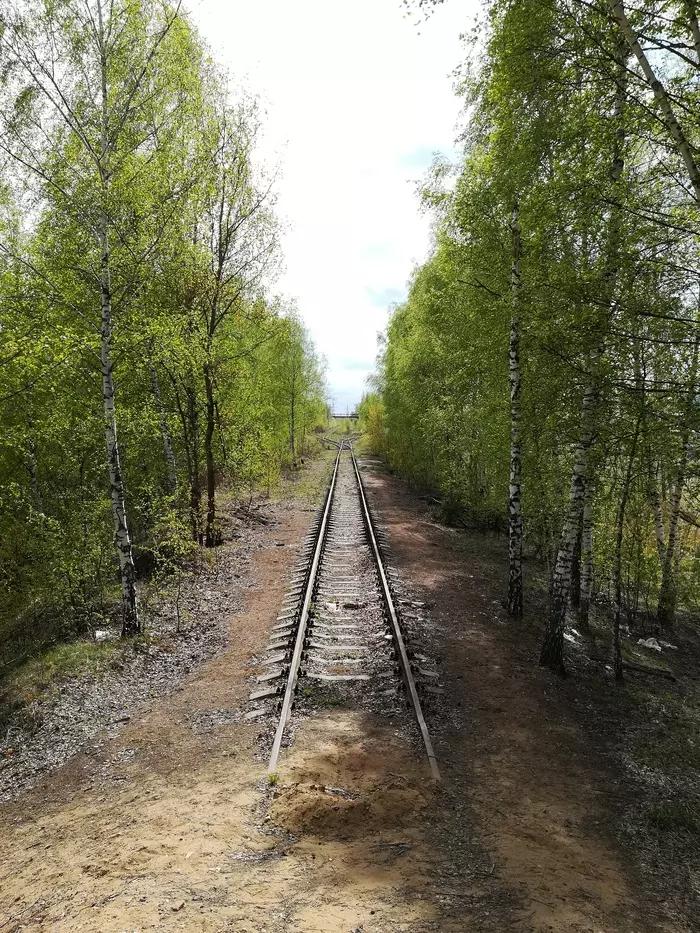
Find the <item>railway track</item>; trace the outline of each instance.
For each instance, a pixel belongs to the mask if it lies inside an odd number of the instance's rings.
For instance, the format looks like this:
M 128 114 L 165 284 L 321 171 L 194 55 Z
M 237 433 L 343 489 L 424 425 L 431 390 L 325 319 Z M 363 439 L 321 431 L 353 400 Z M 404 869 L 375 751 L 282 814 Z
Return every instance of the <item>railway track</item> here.
M 267 771 L 275 773 L 299 693 L 320 697 L 328 705 L 360 703 L 395 717 L 405 705 L 412 711 L 416 728 L 434 780 L 441 776 L 421 704 L 421 691 L 437 691 L 434 685 L 435 673 L 427 668 L 427 658 L 412 654 L 406 642 L 406 630 L 383 557 L 382 534 L 375 526 L 363 486 L 361 474 L 350 442 L 340 442 L 324 503 L 309 535 L 267 648 L 266 669 L 250 699 L 259 702 L 277 701 L 279 711 Z

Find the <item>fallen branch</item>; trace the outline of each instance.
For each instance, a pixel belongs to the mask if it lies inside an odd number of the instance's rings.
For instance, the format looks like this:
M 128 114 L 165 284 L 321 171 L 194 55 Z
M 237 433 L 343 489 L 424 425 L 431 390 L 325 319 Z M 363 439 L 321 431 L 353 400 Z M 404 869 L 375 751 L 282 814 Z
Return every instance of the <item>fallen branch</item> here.
M 43 899 L 40 895 L 32 904 L 28 905 L 15 914 L 7 917 L 0 925 L 0 929 L 5 928 L 11 921 L 16 921 L 30 910 L 32 911 L 39 904 L 42 908 L 44 905 Z M 24 920 L 28 920 L 32 918 L 33 914 L 28 917 L 25 917 L 22 923 L 24 923 Z M 15 931 L 19 929 L 19 927 L 15 927 Z
M 234 514 L 243 519 L 255 521 L 264 525 L 270 525 L 275 524 L 275 521 L 253 513 L 254 512 L 241 508 L 234 510 Z
M 622 665 L 624 670 L 662 677 L 675 682 L 677 678 L 672 672 L 662 668 L 658 668 L 631 662 L 623 661 Z M 611 663 L 609 658 L 597 656 L 589 656 L 589 660 L 601 663 Z
M 677 679 L 673 673 L 664 669 L 628 662 L 623 662 L 623 669 L 630 670 L 635 672 L 659 676 L 675 682 Z

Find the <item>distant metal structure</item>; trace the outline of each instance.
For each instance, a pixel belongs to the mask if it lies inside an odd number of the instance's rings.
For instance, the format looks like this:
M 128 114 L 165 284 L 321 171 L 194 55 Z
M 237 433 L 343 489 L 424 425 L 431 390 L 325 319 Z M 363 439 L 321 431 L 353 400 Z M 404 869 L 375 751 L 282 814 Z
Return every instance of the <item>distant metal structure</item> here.
M 351 412 L 353 413 L 346 414 L 332 413 L 331 417 L 335 419 L 343 419 L 358 420 L 360 415 L 356 412 Z

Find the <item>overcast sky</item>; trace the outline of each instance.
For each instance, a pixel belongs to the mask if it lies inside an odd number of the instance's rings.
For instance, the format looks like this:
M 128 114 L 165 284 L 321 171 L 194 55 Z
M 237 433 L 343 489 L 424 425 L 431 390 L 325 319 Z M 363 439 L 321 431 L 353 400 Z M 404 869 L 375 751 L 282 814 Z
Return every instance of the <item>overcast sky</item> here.
M 468 28 L 476 0 L 448 0 L 419 28 L 405 14 L 399 0 L 251 0 L 191 0 L 191 8 L 202 32 L 236 81 L 260 96 L 266 112 L 263 154 L 268 163 L 281 162 L 282 174 L 279 184 L 279 211 L 288 226 L 283 238 L 286 271 L 275 289 L 295 299 L 319 350 L 329 360 L 328 379 L 336 408 L 342 411 L 358 402 L 376 355 L 376 335 L 385 327 L 389 305 L 405 296 L 407 280 L 415 263 L 424 259 L 429 243 L 429 219 L 420 213 L 415 189 L 437 150 L 452 158 L 461 104 L 454 93 L 451 73 L 465 55 L 458 36 Z

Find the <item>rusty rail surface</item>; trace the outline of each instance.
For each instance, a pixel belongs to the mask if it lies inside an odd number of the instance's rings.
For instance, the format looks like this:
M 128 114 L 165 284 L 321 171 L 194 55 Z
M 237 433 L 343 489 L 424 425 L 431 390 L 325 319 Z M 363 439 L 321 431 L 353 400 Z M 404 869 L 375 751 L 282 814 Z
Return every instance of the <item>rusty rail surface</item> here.
M 322 516 L 317 533 L 313 555 L 309 568 L 300 618 L 279 720 L 268 765 L 268 773 L 275 772 L 285 729 L 290 715 L 298 679 L 306 635 L 310 607 L 318 569 L 322 555 L 333 499 L 340 460 L 343 449 L 343 442 L 339 446 Z
M 391 592 L 380 549 L 375 532 L 371 515 L 367 501 L 361 476 L 352 446 L 350 451 L 357 481 L 367 533 L 379 576 L 380 585 L 390 621 L 396 652 L 399 660 L 401 674 L 411 706 L 419 728 L 431 770 L 432 777 L 436 780 L 440 780 L 441 776 L 422 708 L 396 609 Z
M 320 568 L 322 564 L 341 458 L 345 449 L 349 450 L 361 508 L 362 520 L 377 575 L 401 678 L 421 735 L 433 779 L 440 780 L 440 772 L 424 716 L 399 617 L 392 594 L 377 534 L 375 530 L 357 461 L 350 441 L 340 441 L 323 509 L 313 540 L 310 559 L 302 587 L 303 597 L 290 665 L 268 766 L 268 773 L 273 774 L 276 770 L 284 736 L 289 720 L 299 679 L 302 674 L 301 667 L 308 638 L 310 612 Z

